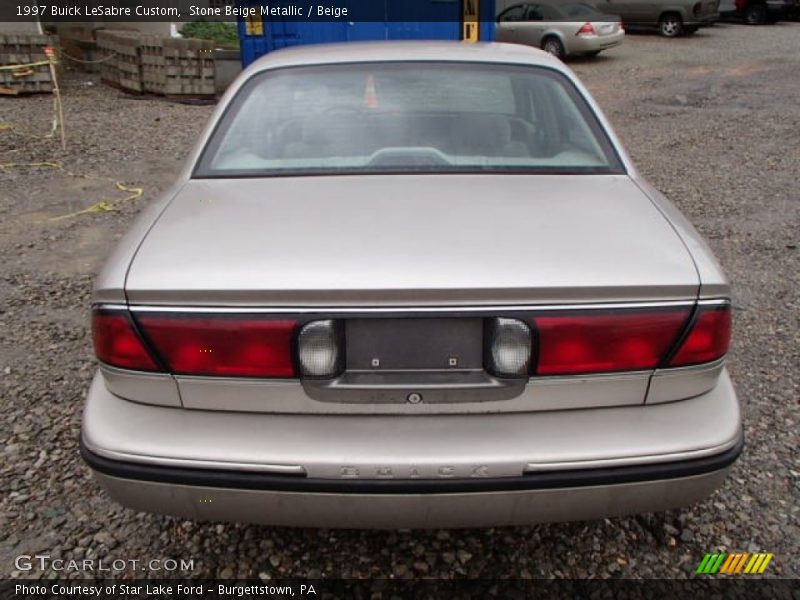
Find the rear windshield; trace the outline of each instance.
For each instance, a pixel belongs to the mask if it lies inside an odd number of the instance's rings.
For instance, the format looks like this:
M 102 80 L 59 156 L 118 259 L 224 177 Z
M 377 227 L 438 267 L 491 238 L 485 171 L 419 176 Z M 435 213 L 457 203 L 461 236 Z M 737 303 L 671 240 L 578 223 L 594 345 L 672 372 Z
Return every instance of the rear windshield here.
M 365 63 L 287 68 L 264 72 L 253 77 L 239 92 L 212 135 L 195 172 L 195 177 L 254 177 L 309 174 L 457 172 L 620 173 L 623 167 L 587 103 L 564 75 L 546 68 L 472 63 L 423 63 Z

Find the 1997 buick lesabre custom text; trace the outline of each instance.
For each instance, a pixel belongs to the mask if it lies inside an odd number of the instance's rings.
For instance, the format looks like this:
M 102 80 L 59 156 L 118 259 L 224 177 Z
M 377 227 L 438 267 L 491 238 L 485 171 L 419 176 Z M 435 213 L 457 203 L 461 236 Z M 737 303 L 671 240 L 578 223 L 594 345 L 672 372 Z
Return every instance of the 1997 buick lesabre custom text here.
M 730 337 L 729 284 L 703 241 L 676 209 L 638 175 L 586 90 L 563 64 L 537 50 L 511 45 L 420 42 L 314 46 L 273 53 L 250 67 L 228 92 L 174 187 L 140 217 L 95 282 L 92 332 L 100 367 L 89 392 L 82 427 L 82 454 L 113 498 L 136 509 L 194 517 L 311 526 L 368 527 L 437 527 L 493 525 L 590 518 L 686 505 L 718 488 L 743 445 L 739 405 L 724 365 Z

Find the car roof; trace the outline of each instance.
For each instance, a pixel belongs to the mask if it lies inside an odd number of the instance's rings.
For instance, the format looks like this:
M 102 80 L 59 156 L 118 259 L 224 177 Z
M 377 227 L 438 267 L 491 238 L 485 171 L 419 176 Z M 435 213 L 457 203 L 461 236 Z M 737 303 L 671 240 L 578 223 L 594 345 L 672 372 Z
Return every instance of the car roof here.
M 430 61 L 499 63 L 510 63 L 549 67 L 562 71 L 566 70 L 563 63 L 549 54 L 538 49 L 517 44 L 495 43 L 467 43 L 455 41 L 379 41 L 375 42 L 350 42 L 334 44 L 316 44 L 296 46 L 272 52 L 255 61 L 248 69 L 251 73 L 275 68 L 321 64 L 337 64 L 363 62 Z

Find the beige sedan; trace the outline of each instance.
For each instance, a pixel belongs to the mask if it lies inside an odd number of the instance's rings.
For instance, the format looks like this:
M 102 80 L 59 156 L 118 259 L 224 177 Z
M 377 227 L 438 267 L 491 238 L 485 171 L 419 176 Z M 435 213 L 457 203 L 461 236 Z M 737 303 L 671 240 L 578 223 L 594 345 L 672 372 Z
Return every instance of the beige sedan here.
M 602 13 L 592 6 L 581 2 L 561 3 L 536 2 L 516 4 L 502 11 L 498 17 L 496 34 L 498 41 L 528 45 L 542 49 L 561 59 L 575 55 L 593 56 L 622 42 L 625 34 L 621 21 L 618 17 Z
M 479 527 L 596 518 L 685 506 L 706 497 L 719 487 L 742 448 L 741 410 L 725 366 L 731 327 L 730 286 L 707 246 L 679 211 L 640 176 L 587 90 L 564 64 L 542 51 L 519 45 L 421 41 L 301 46 L 269 53 L 244 71 L 224 96 L 174 185 L 139 217 L 95 281 L 92 311 L 93 340 L 99 366 L 83 411 L 81 453 L 111 497 L 131 508 L 204 520 L 229 520 L 309 527 Z

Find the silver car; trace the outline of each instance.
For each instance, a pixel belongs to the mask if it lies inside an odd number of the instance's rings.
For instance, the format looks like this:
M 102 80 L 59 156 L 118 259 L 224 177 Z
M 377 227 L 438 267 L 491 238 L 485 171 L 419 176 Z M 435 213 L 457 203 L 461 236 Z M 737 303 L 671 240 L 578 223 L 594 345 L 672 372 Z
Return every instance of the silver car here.
M 82 426 L 82 454 L 112 498 L 134 509 L 195 518 L 303 526 L 389 528 L 483 526 L 584 519 L 684 506 L 704 498 L 718 487 L 743 447 L 740 408 L 724 364 L 730 336 L 730 286 L 709 250 L 687 220 L 637 173 L 597 106 L 570 70 L 545 52 L 518 45 L 433 42 L 381 43 L 304 47 L 272 53 L 247 69 L 224 97 L 174 186 L 140 216 L 95 282 L 92 319 L 94 346 L 100 365 L 87 397 Z
M 596 56 L 602 51 L 618 45 L 624 40 L 625 32 L 619 17 L 602 13 L 591 5 L 580 2 L 561 2 L 551 0 L 551 2 L 533 2 L 516 4 L 501 12 L 497 19 L 496 36 L 498 41 L 503 42 L 524 44 L 539 48 L 562 59 L 570 55 Z

